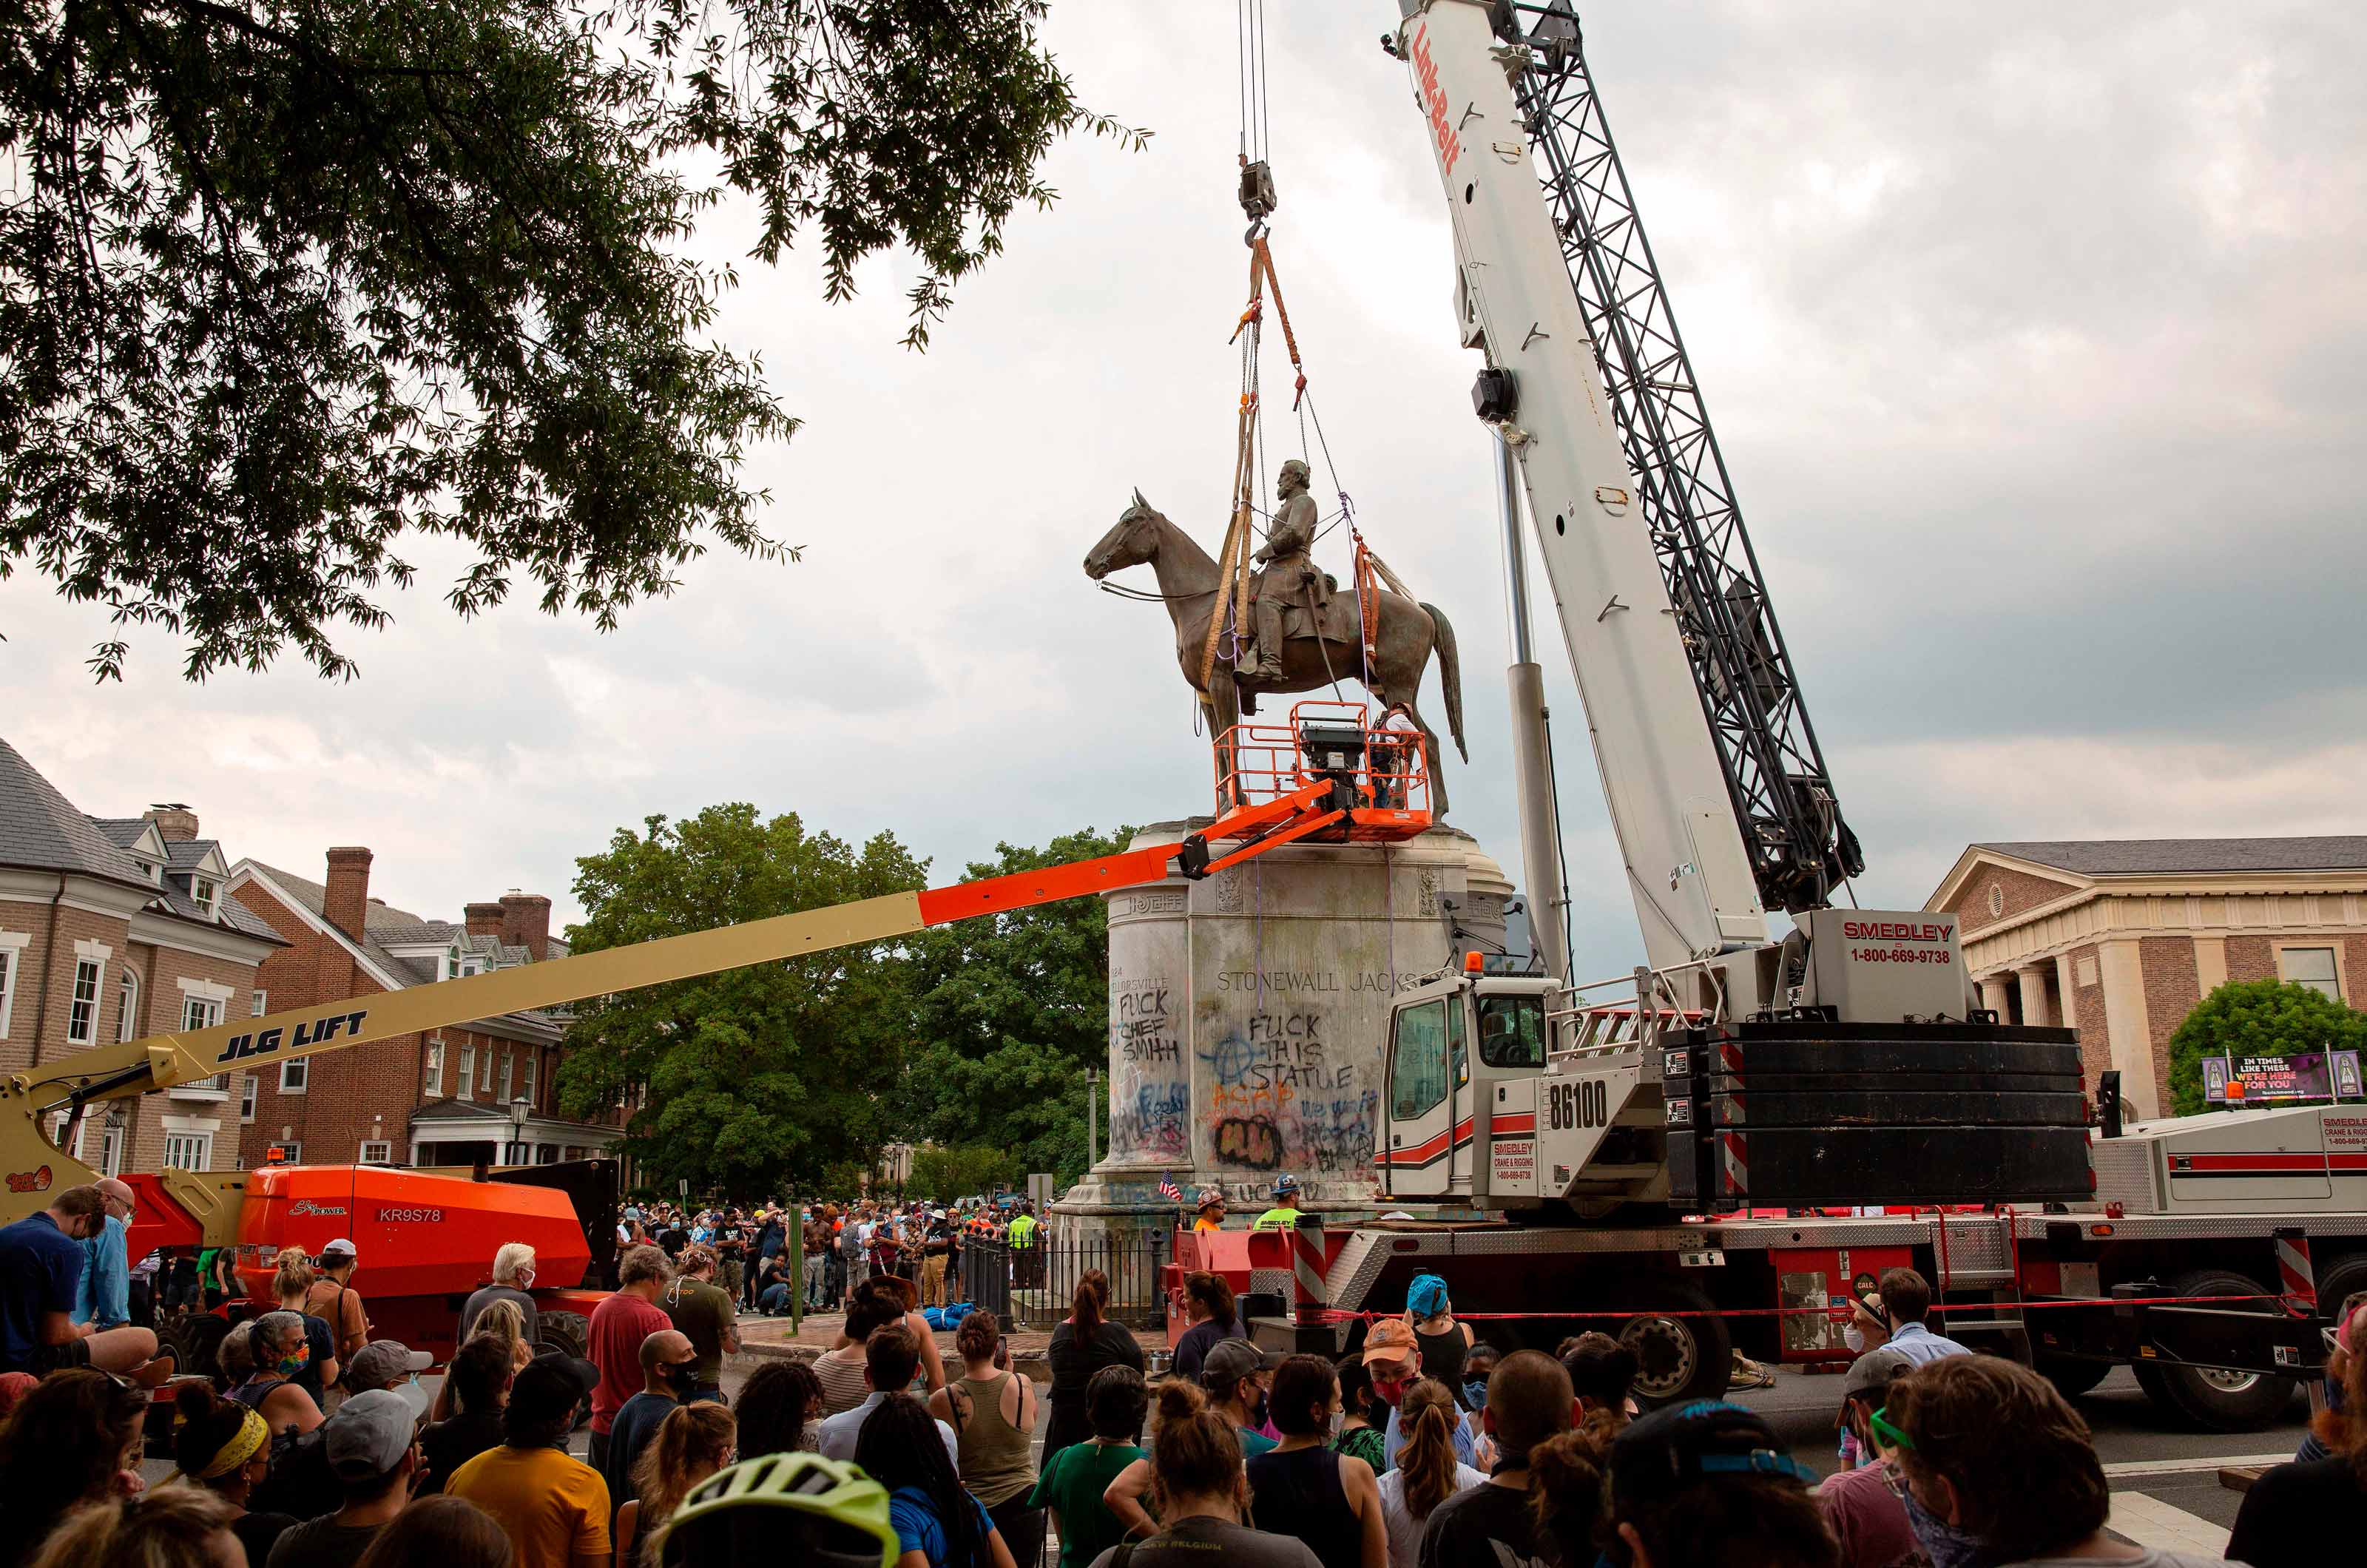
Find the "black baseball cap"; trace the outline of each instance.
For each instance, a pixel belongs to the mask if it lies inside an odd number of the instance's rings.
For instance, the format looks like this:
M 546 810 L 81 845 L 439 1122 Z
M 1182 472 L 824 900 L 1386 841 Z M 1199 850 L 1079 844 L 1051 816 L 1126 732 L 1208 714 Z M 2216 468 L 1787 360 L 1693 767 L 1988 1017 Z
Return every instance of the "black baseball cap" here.
M 596 1386 L 599 1373 L 590 1363 L 561 1356 L 537 1359 L 516 1372 L 512 1383 L 508 1408 L 529 1423 L 546 1420 L 573 1410 Z
M 1632 1423 L 1615 1438 L 1610 1459 L 1613 1500 L 1662 1496 L 1700 1483 L 1733 1475 L 1774 1476 L 1813 1486 L 1817 1474 L 1791 1459 L 1771 1426 L 1754 1411 L 1723 1401 L 1703 1400 L 1660 1409 Z

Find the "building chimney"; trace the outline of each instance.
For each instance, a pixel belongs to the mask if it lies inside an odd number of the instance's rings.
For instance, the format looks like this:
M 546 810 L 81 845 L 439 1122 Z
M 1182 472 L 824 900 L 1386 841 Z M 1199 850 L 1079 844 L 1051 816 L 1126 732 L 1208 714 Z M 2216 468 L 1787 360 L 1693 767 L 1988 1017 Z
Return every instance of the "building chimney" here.
M 501 937 L 504 928 L 505 910 L 500 902 L 473 902 L 465 906 L 464 914 L 466 931 L 470 937 L 484 936 Z
M 503 915 L 501 936 L 504 945 L 524 946 L 537 963 L 547 958 L 549 921 L 550 900 L 543 896 L 524 894 L 514 891 L 504 895 L 499 903 Z
M 158 803 L 151 807 L 143 815 L 145 819 L 154 824 L 161 837 L 168 842 L 191 840 L 197 837 L 199 827 L 198 818 L 183 803 Z
M 368 874 L 373 856 L 368 848 L 349 846 L 329 848 L 326 857 L 327 868 L 323 914 L 327 920 L 357 943 L 366 941 L 366 917 L 368 905 Z

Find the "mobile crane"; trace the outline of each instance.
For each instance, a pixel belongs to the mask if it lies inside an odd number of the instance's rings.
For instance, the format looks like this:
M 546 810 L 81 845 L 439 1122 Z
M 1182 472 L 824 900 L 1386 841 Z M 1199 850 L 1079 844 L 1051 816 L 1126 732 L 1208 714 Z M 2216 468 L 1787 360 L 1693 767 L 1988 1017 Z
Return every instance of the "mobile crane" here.
M 2097 1160 L 2112 1190 L 2098 1197 L 2075 1032 L 2010 1026 L 1976 1004 L 1951 915 L 1831 907 L 1863 859 L 1842 815 L 1566 1 L 1403 0 L 1386 49 L 1406 65 L 1447 201 L 1462 342 L 1485 355 L 1473 405 L 1498 437 L 1523 869 L 1548 973 L 1537 978 L 1455 969 L 1394 1001 L 1376 1163 L 1378 1201 L 1477 1208 L 1492 1222 L 1386 1224 L 1327 1235 L 1319 1269 L 1332 1311 L 1395 1310 L 1413 1272 L 1445 1273 L 1459 1312 L 1523 1315 L 1489 1330 L 1511 1341 L 1607 1326 L 1638 1349 L 1648 1397 L 1721 1392 L 1734 1342 L 1773 1359 L 1844 1359 L 1834 1311 L 1891 1265 L 1918 1264 L 1934 1282 L 1951 1335 L 2035 1362 L 2074 1393 L 2129 1360 L 2153 1399 L 2190 1421 L 2233 1429 L 2272 1420 L 2316 1357 L 2310 1309 L 2367 1289 L 2367 1116 L 2307 1106 L 2123 1130 L 2108 1080 Z M 1571 984 L 1541 679 L 1531 648 L 1521 509 L 1525 496 L 1650 964 L 1614 982 Z M 1180 1237 L 1184 1265 L 1218 1245 Z M 1792 929 L 1771 941 L 1767 911 L 1787 912 Z M 2237 1296 L 2242 1311 L 2193 1304 Z

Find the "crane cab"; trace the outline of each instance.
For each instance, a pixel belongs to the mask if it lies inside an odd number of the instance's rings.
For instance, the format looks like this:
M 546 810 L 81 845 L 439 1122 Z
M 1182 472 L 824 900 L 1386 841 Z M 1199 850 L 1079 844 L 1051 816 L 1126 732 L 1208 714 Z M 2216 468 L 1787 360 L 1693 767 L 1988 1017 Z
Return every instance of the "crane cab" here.
M 1489 1210 L 1523 1210 L 1561 1203 L 1582 1214 L 1600 1214 L 1625 1203 L 1662 1199 L 1668 1190 L 1658 1072 L 1648 1072 L 1650 1042 L 1630 1008 L 1568 1009 L 1569 990 L 1543 976 L 1489 975 L 1471 966 L 1407 991 L 1392 1006 L 1376 1167 L 1381 1194 L 1392 1201 L 1464 1202 Z

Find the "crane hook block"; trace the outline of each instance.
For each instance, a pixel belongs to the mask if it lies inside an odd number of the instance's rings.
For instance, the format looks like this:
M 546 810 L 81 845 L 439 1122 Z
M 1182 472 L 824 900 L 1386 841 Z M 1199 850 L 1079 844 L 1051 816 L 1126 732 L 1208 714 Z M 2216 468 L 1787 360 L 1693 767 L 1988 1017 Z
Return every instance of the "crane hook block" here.
M 1278 202 L 1270 164 L 1262 160 L 1242 164 L 1238 200 L 1252 225 L 1260 223 L 1276 209 Z
M 1518 406 L 1517 382 L 1512 370 L 1499 367 L 1490 367 L 1480 371 L 1475 379 L 1472 395 L 1475 411 L 1482 421 L 1491 424 L 1500 424 L 1514 418 Z

